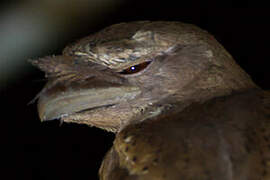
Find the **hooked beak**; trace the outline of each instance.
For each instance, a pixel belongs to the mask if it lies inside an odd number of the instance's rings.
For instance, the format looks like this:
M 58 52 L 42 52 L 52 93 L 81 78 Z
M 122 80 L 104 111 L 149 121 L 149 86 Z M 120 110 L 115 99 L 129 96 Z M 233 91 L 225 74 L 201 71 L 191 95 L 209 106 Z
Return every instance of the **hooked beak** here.
M 38 102 L 38 110 L 41 121 L 46 121 L 60 118 L 84 111 L 90 111 L 94 109 L 108 107 L 118 104 L 124 101 L 130 100 L 140 93 L 139 88 L 134 86 L 114 84 L 108 82 L 90 81 L 86 84 L 81 84 L 77 82 L 71 83 L 58 83 L 51 86 L 52 82 L 48 83 L 40 94 Z

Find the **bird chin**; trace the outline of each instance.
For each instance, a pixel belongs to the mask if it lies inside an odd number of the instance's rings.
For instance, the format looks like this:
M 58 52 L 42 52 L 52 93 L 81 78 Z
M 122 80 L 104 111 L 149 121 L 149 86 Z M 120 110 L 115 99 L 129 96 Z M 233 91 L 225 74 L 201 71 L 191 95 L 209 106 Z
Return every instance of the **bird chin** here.
M 116 132 L 120 130 L 123 125 L 124 125 L 131 119 L 135 116 L 136 112 L 131 109 L 126 103 L 121 103 L 117 104 L 111 105 L 106 105 L 101 107 L 97 107 L 88 109 L 78 112 L 61 117 L 61 121 L 68 123 L 72 123 L 83 124 L 90 126 L 94 126 L 111 132 Z

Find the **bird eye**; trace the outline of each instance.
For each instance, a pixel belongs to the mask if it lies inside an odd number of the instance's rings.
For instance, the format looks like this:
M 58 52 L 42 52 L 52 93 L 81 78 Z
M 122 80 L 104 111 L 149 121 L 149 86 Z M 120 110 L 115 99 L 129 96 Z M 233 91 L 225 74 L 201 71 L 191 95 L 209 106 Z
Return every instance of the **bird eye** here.
M 120 74 L 133 74 L 139 72 L 147 67 L 150 63 L 150 61 L 146 61 L 148 62 L 145 62 L 132 66 L 129 67 L 120 72 Z

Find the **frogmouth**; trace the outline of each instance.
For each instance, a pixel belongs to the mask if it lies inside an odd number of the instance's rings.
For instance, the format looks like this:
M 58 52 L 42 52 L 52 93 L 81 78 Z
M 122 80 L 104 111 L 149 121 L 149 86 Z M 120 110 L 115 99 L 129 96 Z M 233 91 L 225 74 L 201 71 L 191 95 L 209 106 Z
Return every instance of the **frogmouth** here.
M 30 61 L 47 74 L 48 82 L 38 96 L 38 110 L 41 121 L 60 119 L 65 122 L 72 122 L 85 124 L 98 127 L 117 134 L 112 148 L 106 155 L 99 171 L 100 180 L 253 180 L 270 180 L 270 93 L 261 89 L 251 79 L 235 62 L 233 58 L 215 38 L 207 32 L 193 25 L 178 22 L 150 21 L 139 21 L 113 25 L 70 45 L 64 49 L 62 55 L 46 57 Z

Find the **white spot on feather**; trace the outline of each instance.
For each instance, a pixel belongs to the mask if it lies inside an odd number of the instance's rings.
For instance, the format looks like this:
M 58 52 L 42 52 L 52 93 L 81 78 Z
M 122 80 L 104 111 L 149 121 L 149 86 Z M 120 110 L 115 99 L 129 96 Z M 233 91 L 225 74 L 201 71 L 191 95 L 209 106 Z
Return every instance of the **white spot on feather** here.
M 211 50 L 207 50 L 206 52 L 205 50 L 205 54 L 208 58 L 212 58 L 213 56 L 213 52 Z

